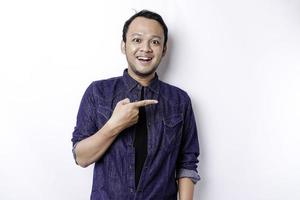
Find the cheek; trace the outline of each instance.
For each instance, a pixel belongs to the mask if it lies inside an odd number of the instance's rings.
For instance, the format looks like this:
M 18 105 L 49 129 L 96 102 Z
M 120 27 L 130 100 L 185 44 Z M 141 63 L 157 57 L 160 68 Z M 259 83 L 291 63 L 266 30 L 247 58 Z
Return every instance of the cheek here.
M 161 56 L 162 58 L 163 53 L 164 52 L 160 49 L 156 51 L 156 57 L 160 58 Z
M 127 46 L 127 52 L 134 53 L 138 50 L 138 47 L 136 46 Z

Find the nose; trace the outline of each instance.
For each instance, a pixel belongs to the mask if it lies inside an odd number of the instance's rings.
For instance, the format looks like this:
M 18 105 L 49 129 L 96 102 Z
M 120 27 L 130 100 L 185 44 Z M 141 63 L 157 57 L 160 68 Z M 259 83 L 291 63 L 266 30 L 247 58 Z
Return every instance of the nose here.
M 146 52 L 152 52 L 152 49 L 150 45 L 150 42 L 145 42 L 143 43 L 142 43 L 141 47 L 141 51 Z

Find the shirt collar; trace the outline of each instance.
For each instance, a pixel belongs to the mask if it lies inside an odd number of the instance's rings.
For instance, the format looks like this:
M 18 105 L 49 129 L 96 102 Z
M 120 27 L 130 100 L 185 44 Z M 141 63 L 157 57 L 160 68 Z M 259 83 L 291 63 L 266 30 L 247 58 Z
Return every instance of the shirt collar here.
M 123 79 L 129 90 L 131 90 L 137 86 L 140 85 L 139 83 L 128 74 L 128 69 L 125 69 L 123 73 Z M 157 93 L 159 93 L 159 79 L 157 74 L 155 71 L 155 75 L 154 77 L 151 81 L 149 85 L 149 86 L 146 87 L 148 88 L 154 92 Z

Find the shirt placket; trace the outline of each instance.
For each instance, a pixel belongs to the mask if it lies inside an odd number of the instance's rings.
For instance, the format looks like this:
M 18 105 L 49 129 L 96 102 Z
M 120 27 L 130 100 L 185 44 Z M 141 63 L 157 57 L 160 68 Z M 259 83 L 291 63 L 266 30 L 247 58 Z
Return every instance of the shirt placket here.
M 127 172 L 127 180 L 128 188 L 130 199 L 134 199 L 135 197 L 135 149 L 133 145 L 134 139 L 134 131 L 129 131 L 128 133 L 129 135 L 126 142 L 128 147 L 127 151 L 128 159 L 128 164 L 127 168 L 129 172 L 128 174 Z M 139 98 L 138 89 L 136 88 L 131 91 L 132 92 L 127 93 L 127 98 L 129 98 L 131 102 L 137 101 Z
M 149 105 L 145 107 L 146 110 L 147 126 L 148 135 L 147 140 L 148 154 L 144 163 L 144 166 L 142 170 L 140 179 L 139 184 L 136 191 L 135 200 L 144 200 L 144 188 L 145 178 L 146 178 L 148 173 L 149 165 L 148 163 L 151 163 L 152 152 L 152 148 L 154 139 L 153 138 L 154 136 L 152 132 L 151 133 L 152 128 L 151 127 L 153 124 L 153 110 L 152 106 L 155 106 L 155 104 L 153 105 Z M 144 94 L 145 99 L 157 99 L 157 94 L 152 95 L 148 88 L 145 88 Z

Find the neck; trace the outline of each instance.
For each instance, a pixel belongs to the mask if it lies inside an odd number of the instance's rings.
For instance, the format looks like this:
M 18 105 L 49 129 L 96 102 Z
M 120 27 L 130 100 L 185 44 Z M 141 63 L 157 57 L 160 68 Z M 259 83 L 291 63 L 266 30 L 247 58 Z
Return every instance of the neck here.
M 134 73 L 129 69 L 128 70 L 128 74 L 140 84 L 143 86 L 148 86 L 153 78 L 155 77 L 155 72 L 149 75 L 144 77 L 140 76 L 139 76 Z

